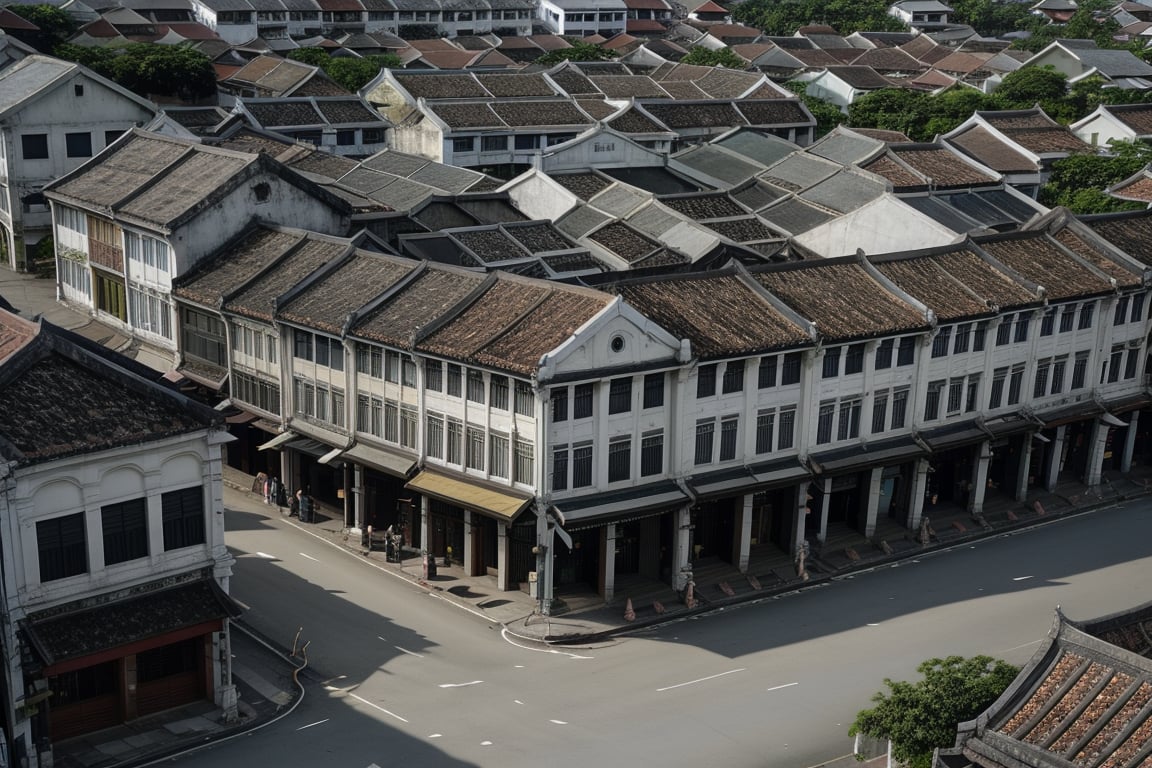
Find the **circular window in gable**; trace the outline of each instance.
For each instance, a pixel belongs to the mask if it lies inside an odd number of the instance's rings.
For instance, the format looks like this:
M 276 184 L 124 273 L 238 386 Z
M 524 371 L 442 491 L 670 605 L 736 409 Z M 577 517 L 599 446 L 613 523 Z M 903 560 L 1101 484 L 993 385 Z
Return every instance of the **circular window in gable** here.
M 621 335 L 616 335 L 611 338 L 610 345 L 610 349 L 615 353 L 619 353 L 623 351 L 625 347 L 625 338 Z

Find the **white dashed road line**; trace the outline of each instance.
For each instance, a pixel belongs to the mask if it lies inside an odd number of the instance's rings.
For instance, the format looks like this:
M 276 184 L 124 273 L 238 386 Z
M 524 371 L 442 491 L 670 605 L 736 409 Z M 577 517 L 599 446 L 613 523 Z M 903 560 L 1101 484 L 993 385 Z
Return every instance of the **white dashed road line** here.
M 353 693 L 348 693 L 349 696 L 367 705 L 404 723 L 408 723 L 408 720 L 384 708 Z
M 300 727 L 295 730 L 300 731 L 319 725 L 320 725 L 329 721 L 329 718 L 319 721 Z
M 318 559 L 307 554 L 301 552 L 300 555 L 305 558 L 311 560 L 315 562 L 320 562 Z
M 765 689 L 769 692 L 796 686 L 798 685 L 798 682 L 793 682 L 791 683 L 779 685 Z
M 746 671 L 746 668 L 740 668 L 710 676 L 673 685 L 657 689 L 657 692 L 662 692 L 714 679 L 739 672 Z
M 441 684 L 437 687 L 444 688 L 454 688 L 470 686 L 483 683 L 485 681 L 479 680 L 476 680 L 465 683 L 453 683 Z

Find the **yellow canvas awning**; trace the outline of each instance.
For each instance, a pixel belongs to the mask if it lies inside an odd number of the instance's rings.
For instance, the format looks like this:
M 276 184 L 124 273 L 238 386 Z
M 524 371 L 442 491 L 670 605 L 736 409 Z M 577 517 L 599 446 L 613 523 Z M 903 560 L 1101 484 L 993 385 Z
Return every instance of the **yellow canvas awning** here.
M 405 487 L 434 498 L 507 522 L 513 521 L 532 501 L 532 497 L 518 494 L 470 481 L 461 480 L 425 469 L 407 483 Z

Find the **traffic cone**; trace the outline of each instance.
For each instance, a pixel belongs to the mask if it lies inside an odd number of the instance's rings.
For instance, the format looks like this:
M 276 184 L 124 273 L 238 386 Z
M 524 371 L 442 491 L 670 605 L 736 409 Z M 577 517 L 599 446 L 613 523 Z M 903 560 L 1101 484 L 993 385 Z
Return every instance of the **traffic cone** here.
M 624 615 L 624 619 L 630 622 L 634 621 L 636 617 L 635 612 L 633 608 L 632 602 L 630 598 L 627 598 L 626 605 Z

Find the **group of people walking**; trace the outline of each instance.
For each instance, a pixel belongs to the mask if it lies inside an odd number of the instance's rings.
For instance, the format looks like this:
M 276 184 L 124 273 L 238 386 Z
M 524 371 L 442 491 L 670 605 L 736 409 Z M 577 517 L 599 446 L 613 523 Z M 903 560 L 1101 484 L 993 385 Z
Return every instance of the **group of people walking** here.
M 289 496 L 288 490 L 275 475 L 268 475 L 260 473 L 253 488 L 254 492 L 261 492 L 266 504 L 274 504 L 281 508 L 288 506 L 290 517 L 298 517 L 302 523 L 315 523 L 315 504 L 313 498 L 303 489 L 299 489 L 293 494 Z

